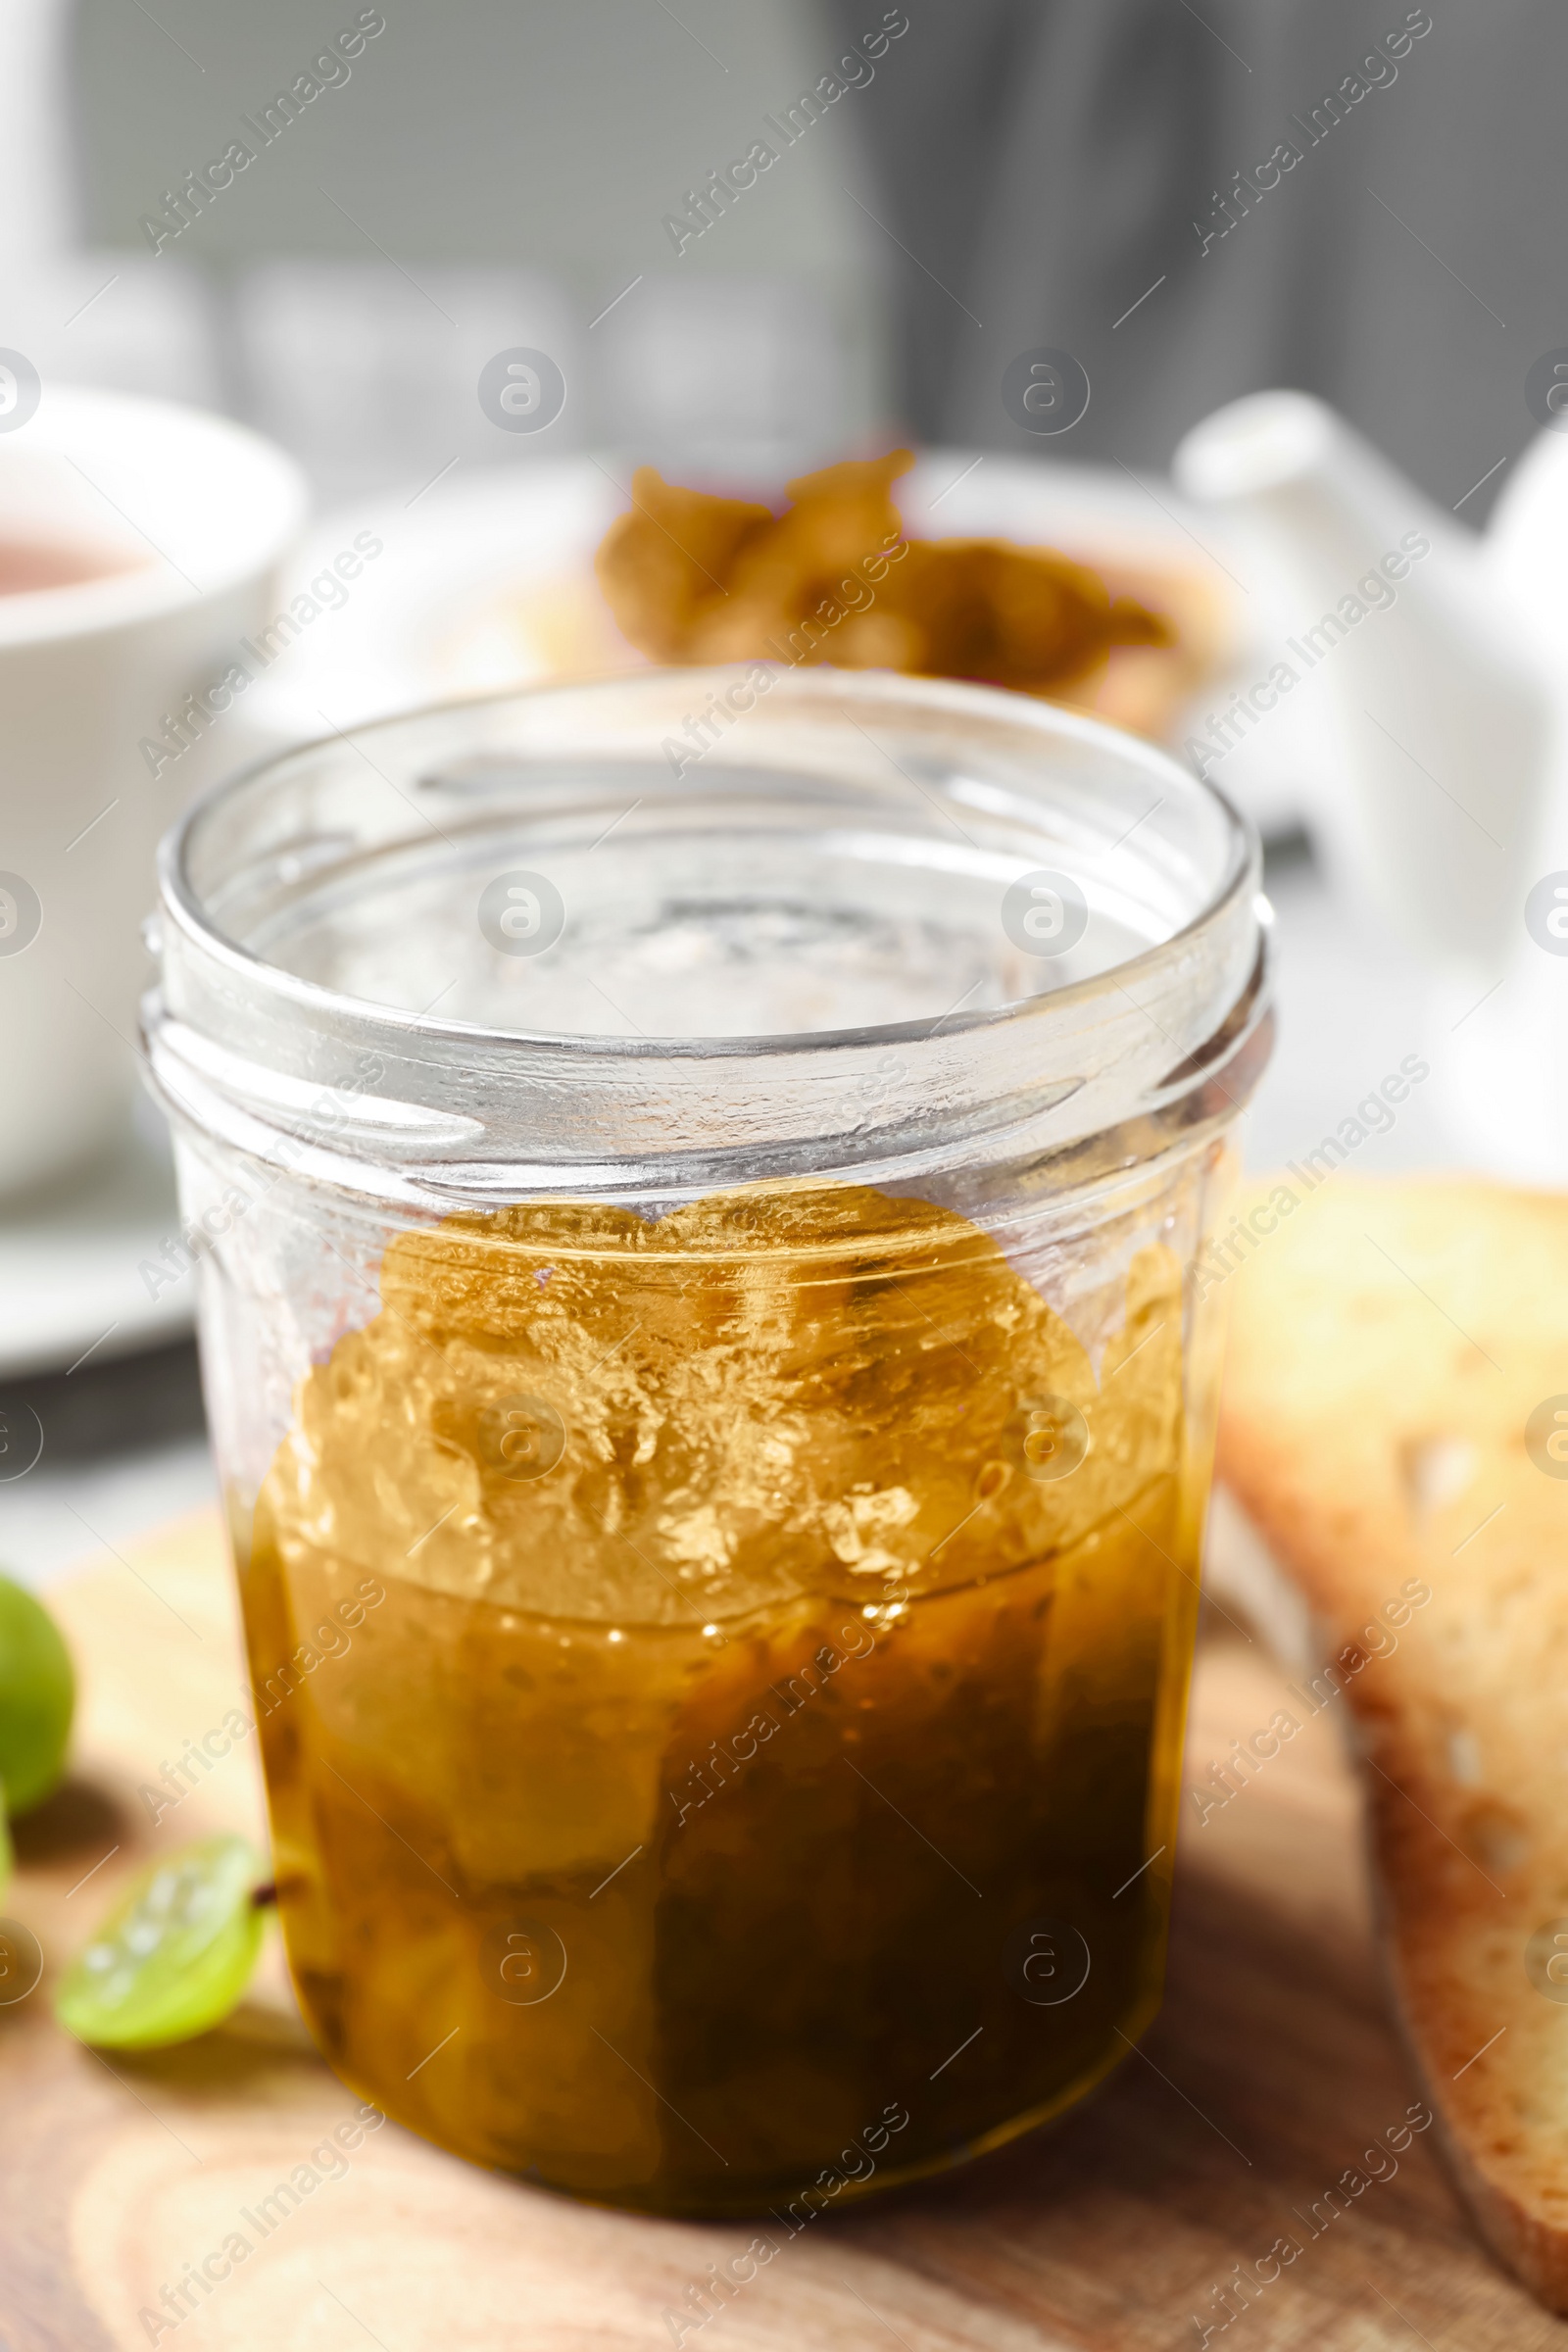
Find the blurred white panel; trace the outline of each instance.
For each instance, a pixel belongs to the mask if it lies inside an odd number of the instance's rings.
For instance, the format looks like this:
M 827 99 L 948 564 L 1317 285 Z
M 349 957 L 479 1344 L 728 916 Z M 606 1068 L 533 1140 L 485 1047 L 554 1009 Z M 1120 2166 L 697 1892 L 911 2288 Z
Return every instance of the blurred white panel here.
M 842 330 L 829 295 L 798 281 L 755 276 L 740 278 L 648 276 L 595 331 L 596 411 L 603 437 L 666 468 L 766 475 L 837 451 L 845 420 L 847 361 Z
M 237 342 L 249 419 L 298 457 L 326 500 L 353 497 L 389 482 L 422 482 L 461 459 L 495 465 L 577 447 L 586 429 L 579 334 L 561 289 L 541 273 L 417 266 L 410 272 L 388 264 L 303 258 L 264 263 L 243 273 L 234 294 Z M 534 434 L 502 430 L 480 410 L 479 372 L 499 352 L 519 347 L 541 350 L 553 358 L 566 378 L 566 406 L 546 430 Z
M 6 345 L 24 352 L 45 379 L 185 401 L 209 407 L 224 405 L 215 358 L 213 317 L 203 273 L 173 258 L 101 251 L 53 254 L 0 265 L 0 306 Z

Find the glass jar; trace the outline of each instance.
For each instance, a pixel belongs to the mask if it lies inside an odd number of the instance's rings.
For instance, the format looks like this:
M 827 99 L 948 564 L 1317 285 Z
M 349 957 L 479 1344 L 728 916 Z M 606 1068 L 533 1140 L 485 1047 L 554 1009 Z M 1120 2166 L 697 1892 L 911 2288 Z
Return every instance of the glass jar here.
M 450 2149 L 590 2197 L 672 2214 L 814 2209 L 987 2150 L 1065 2107 L 1121 2057 L 1158 2006 L 1220 1333 L 1194 1265 L 1227 1204 L 1237 1117 L 1267 1055 L 1269 1025 L 1255 842 L 1218 794 L 1147 746 L 1037 702 L 948 683 L 761 667 L 641 674 L 427 711 L 292 753 L 212 793 L 167 841 L 146 1052 L 176 1133 L 186 1251 L 198 1261 L 204 1375 L 244 1609 L 287 1950 L 302 2005 L 325 2057 L 360 2093 Z

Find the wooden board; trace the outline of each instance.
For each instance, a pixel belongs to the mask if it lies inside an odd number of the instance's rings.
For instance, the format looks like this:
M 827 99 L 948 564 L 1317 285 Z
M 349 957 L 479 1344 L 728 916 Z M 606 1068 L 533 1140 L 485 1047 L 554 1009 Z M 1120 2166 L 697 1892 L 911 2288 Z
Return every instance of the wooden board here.
M 1186 1816 L 1168 1998 L 1160 2022 L 1096 2099 L 1051 2131 L 943 2180 L 812 2224 L 701 2330 L 704 2351 L 1040 2352 L 1062 2346 L 1163 2352 L 1201 2341 L 1264 2352 L 1568 2350 L 1568 2332 L 1493 2267 L 1474 2241 L 1424 2135 L 1328 2222 L 1326 2193 L 1419 2097 L 1387 2021 L 1369 1922 L 1355 1787 L 1326 1711 L 1222 1810 Z M 0 2010 L 0 2331 L 10 2352 L 94 2352 L 148 2344 L 163 2289 L 202 2263 L 356 2108 L 306 2039 L 274 1947 L 255 1992 L 228 2027 L 179 2051 L 110 2062 L 72 2044 L 50 2021 L 47 1974 L 85 1939 L 125 1871 L 156 1849 L 224 1825 L 262 1830 L 254 1741 L 243 1741 L 153 1830 L 137 1788 L 219 1723 L 242 1687 L 234 1615 L 217 1523 L 201 1518 L 95 1565 L 51 1593 L 81 1669 L 83 1703 L 74 1779 L 20 1831 L 21 1868 L 3 1908 L 34 1931 L 47 1958 L 39 1991 Z M 372 2342 L 387 2352 L 566 2352 L 669 2345 L 663 2312 L 754 2235 L 746 2227 L 664 2223 L 590 2209 L 466 2166 L 388 2125 L 349 2155 L 321 2161 L 319 2184 L 157 2341 L 184 2352 L 347 2352 Z M 1262 1650 L 1217 1621 L 1200 1653 L 1189 1753 L 1198 1779 L 1285 1703 L 1283 1679 Z M 1271 2277 L 1227 2328 L 1213 2290 L 1260 2265 Z M 1301 2247 L 1284 2268 L 1266 2258 L 1283 2235 Z

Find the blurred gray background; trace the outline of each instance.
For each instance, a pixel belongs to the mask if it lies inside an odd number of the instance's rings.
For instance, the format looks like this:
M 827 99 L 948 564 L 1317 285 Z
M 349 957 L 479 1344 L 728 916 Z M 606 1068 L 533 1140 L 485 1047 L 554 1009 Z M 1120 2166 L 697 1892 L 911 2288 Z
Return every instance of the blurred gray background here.
M 1568 64 L 1568 15 L 1557 0 L 919 0 L 885 12 L 877 0 L 450 1 L 440 12 L 386 0 L 383 31 L 156 258 L 140 225 L 361 14 L 282 0 L 264 12 L 223 0 L 3 0 L 0 101 L 16 195 L 0 243 L 10 332 L 47 370 L 196 396 L 235 409 L 291 443 L 328 492 L 357 490 L 471 453 L 526 463 L 532 443 L 488 428 L 472 394 L 478 364 L 503 345 L 536 341 L 559 357 L 572 390 L 552 449 L 597 440 L 688 466 L 763 471 L 903 429 L 978 448 L 1038 448 L 1004 414 L 997 387 L 1008 359 L 1039 343 L 1069 347 L 1096 386 L 1070 454 L 1160 465 L 1185 427 L 1224 398 L 1281 380 L 1323 391 L 1448 506 L 1528 437 L 1522 383 L 1530 360 L 1562 338 L 1563 198 L 1551 164 Z M 861 77 L 709 231 L 676 256 L 662 220 L 858 43 Z M 1301 158 L 1267 190 L 1257 172 L 1284 141 Z M 883 21 L 908 24 L 873 62 L 863 51 Z M 1464 510 L 1479 520 L 1498 486 L 1494 476 Z

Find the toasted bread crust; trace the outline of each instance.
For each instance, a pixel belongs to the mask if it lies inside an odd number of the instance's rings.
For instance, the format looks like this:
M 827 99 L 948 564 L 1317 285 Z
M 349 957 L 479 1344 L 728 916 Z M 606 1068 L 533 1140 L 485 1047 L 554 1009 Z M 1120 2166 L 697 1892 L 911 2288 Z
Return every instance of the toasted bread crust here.
M 1380 1185 L 1337 1175 L 1305 1194 L 1231 1276 L 1232 1342 L 1219 1442 L 1219 1472 L 1322 1626 L 1361 1750 L 1395 2001 L 1461 2188 L 1494 2251 L 1551 2308 L 1568 2312 L 1568 1465 L 1545 1450 L 1559 1395 L 1568 1426 L 1568 1200 L 1467 1181 Z M 1545 1405 L 1544 1427 L 1527 1444 L 1527 1422 Z M 1564 1958 L 1547 1976 L 1558 1920 Z

